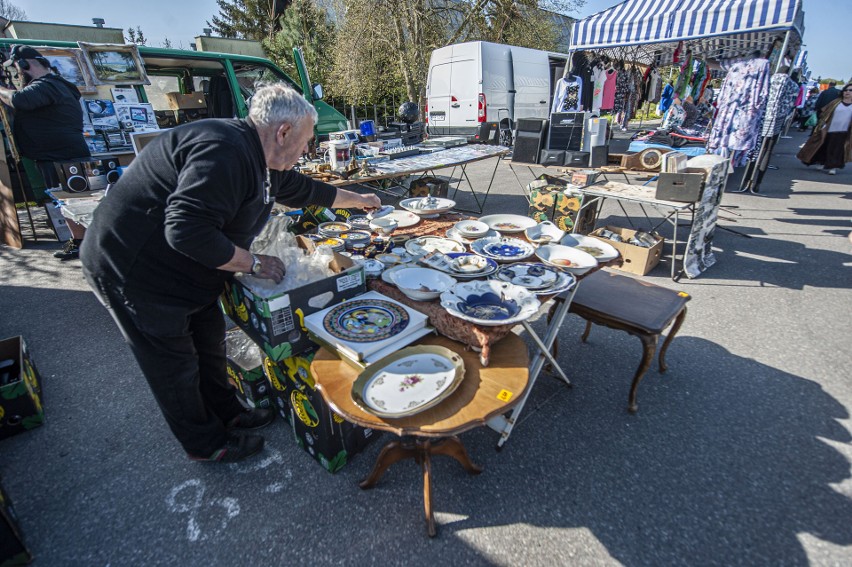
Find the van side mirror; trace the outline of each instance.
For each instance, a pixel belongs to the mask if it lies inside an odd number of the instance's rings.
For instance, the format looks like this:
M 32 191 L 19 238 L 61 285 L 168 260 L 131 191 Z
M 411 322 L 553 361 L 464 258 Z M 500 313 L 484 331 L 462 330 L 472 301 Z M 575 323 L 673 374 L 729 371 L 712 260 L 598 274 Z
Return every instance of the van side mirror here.
M 312 87 L 312 96 L 314 100 L 321 100 L 323 97 L 323 89 L 321 85 L 317 83 L 315 83 Z

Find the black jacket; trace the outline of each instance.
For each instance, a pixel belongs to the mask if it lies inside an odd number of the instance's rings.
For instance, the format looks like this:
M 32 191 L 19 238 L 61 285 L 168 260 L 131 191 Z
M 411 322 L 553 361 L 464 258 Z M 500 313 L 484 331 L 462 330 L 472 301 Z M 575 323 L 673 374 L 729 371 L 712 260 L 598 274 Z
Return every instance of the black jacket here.
M 841 96 L 841 90 L 835 87 L 831 87 L 820 93 L 817 98 L 814 108 L 819 117 L 823 108 L 833 101 Z
M 13 131 L 21 155 L 34 160 L 55 161 L 89 157 L 90 153 L 83 136 L 83 115 L 79 100 L 81 96 L 76 86 L 56 74 L 48 74 L 33 81 L 25 87 L 12 94 L 11 100 L 15 111 Z
M 217 298 L 229 273 L 216 268 L 232 259 L 235 245 L 246 249 L 267 221 L 272 205 L 264 202 L 265 159 L 258 134 L 249 122 L 233 119 L 206 119 L 168 130 L 153 140 L 131 164 L 95 211 L 81 248 L 81 259 L 86 269 L 96 276 L 105 276 L 127 287 L 186 305 L 206 305 Z M 295 207 L 313 204 L 330 207 L 336 196 L 336 189 L 295 172 L 270 171 L 272 192 L 278 202 Z

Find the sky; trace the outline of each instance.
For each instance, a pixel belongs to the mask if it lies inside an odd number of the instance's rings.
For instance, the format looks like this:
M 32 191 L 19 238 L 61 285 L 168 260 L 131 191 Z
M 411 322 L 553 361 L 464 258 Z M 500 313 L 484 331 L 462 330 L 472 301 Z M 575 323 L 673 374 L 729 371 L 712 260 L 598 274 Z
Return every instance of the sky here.
M 216 0 L 146 0 L 142 3 L 123 0 L 10 0 L 24 10 L 32 21 L 54 22 L 83 25 L 91 25 L 91 18 L 98 17 L 105 19 L 108 27 L 126 28 L 140 26 L 148 40 L 148 45 L 160 46 L 167 37 L 175 47 L 188 48 L 195 36 L 201 35 L 207 21 L 218 12 Z M 852 78 L 852 56 L 846 51 L 848 44 L 844 42 L 852 29 L 852 11 L 848 6 L 849 0 L 803 0 L 805 13 L 805 32 L 804 41 L 808 54 L 808 64 L 814 77 L 830 77 L 843 80 Z M 580 18 L 588 16 L 616 4 L 618 0 L 587 0 L 582 8 L 568 15 Z

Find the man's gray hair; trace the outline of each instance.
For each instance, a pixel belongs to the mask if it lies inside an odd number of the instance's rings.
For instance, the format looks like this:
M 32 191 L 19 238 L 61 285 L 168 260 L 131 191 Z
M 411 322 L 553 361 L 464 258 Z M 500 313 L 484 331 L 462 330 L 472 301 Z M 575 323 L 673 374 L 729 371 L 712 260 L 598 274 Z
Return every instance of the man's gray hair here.
M 250 100 L 249 116 L 254 123 L 264 126 L 277 125 L 285 122 L 296 125 L 309 116 L 315 125 L 319 116 L 313 106 L 300 93 L 284 82 L 261 84 Z

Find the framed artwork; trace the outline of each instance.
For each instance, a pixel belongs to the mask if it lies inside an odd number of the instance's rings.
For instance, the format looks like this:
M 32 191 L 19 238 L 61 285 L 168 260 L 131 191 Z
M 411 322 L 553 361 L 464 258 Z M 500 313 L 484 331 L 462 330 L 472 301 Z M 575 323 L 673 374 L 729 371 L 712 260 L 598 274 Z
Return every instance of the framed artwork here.
M 99 85 L 146 85 L 150 83 L 136 44 L 94 44 L 82 42 L 77 43 L 82 51 L 94 84 Z
M 78 87 L 81 93 L 92 93 L 96 92 L 96 88 L 92 82 L 88 67 L 83 58 L 81 49 L 71 49 L 51 47 L 36 47 L 36 50 L 40 52 L 50 63 L 53 68 L 57 71 L 59 75 Z

